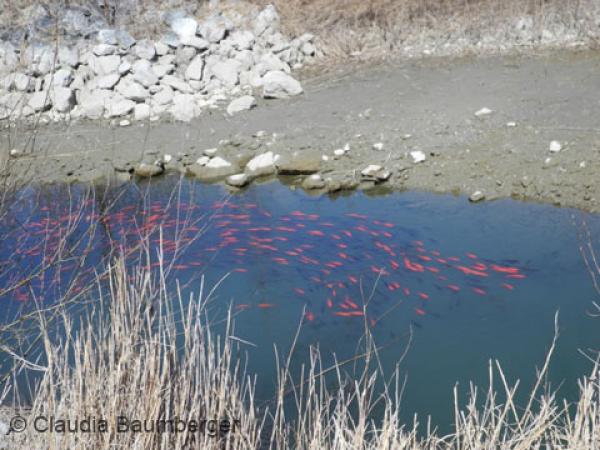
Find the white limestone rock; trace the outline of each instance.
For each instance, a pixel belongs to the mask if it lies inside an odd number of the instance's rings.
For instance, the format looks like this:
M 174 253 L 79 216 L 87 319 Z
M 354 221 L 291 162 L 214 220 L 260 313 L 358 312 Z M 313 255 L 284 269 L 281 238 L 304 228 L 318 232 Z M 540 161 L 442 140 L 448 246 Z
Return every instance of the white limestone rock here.
M 301 94 L 303 91 L 301 84 L 291 76 L 281 71 L 270 71 L 263 78 L 263 97 L 267 99 L 286 98 L 290 96 L 295 96 Z
M 229 115 L 233 115 L 242 111 L 249 110 L 256 106 L 256 101 L 254 97 L 250 95 L 246 95 L 236 99 L 231 102 L 230 103 L 227 108 L 227 112 Z
M 275 154 L 271 151 L 269 151 L 258 155 L 251 159 L 247 164 L 245 168 L 245 173 L 251 176 L 257 177 L 258 176 L 270 175 L 276 172 L 276 163 L 279 158 L 279 155 Z
M 199 81 L 202 80 L 203 74 L 204 64 L 204 60 L 202 56 L 198 55 L 192 59 L 185 72 L 185 78 L 188 80 L 195 80 Z

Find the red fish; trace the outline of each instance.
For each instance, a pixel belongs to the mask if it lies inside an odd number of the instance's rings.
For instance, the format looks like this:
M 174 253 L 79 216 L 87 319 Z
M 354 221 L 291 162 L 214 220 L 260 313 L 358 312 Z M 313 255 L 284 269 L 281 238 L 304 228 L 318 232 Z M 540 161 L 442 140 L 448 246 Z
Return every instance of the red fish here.
M 474 288 L 473 286 L 472 291 L 480 295 L 486 295 L 487 293 L 484 289 L 475 287 Z
M 259 303 L 257 306 L 260 308 L 264 309 L 269 308 L 273 308 L 275 305 L 268 303 Z
M 305 314 L 306 319 L 311 322 L 314 321 L 315 316 L 314 315 L 312 312 L 308 311 Z
M 424 316 L 426 313 L 423 309 L 417 308 L 415 308 L 415 311 L 417 315 Z

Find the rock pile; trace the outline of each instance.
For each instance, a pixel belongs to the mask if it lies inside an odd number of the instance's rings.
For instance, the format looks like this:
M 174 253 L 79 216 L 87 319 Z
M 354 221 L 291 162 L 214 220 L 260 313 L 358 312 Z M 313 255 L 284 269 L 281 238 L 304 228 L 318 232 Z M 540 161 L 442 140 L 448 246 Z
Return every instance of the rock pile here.
M 256 106 L 255 92 L 266 98 L 284 98 L 302 93 L 302 85 L 291 76 L 291 72 L 316 57 L 319 52 L 313 43 L 314 37 L 308 33 L 289 41 L 279 30 L 279 16 L 273 6 L 267 6 L 254 17 L 234 22 L 222 13 L 216 13 L 200 22 L 180 11 L 166 13 L 163 18 L 171 30 L 156 41 L 146 39 L 136 40 L 127 31 L 107 28 L 96 30 L 89 40 L 79 40 L 77 45 L 56 47 L 53 43 L 31 43 L 21 51 L 9 41 L 0 41 L 0 119 L 16 119 L 43 113 L 51 120 L 128 118 L 134 120 L 154 120 L 166 113 L 179 121 L 188 121 L 197 116 L 206 108 L 215 108 L 226 102 L 230 102 L 226 112 L 233 114 Z

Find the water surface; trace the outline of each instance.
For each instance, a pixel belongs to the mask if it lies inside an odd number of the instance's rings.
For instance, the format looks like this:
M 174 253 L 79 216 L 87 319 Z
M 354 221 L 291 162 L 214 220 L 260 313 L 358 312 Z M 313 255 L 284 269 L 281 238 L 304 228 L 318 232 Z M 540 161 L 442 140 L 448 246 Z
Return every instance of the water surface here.
M 135 249 L 142 235 L 149 233 L 153 254 L 157 253 L 161 232 L 165 262 L 171 266 L 170 283 L 180 282 L 186 291 L 198 291 L 200 275 L 210 287 L 226 276 L 209 307 L 219 316 L 230 306 L 236 314 L 235 335 L 254 344 L 247 346 L 250 370 L 259 373 L 258 398 L 271 398 L 275 362 L 273 344 L 286 353 L 299 322 L 304 323 L 294 360 L 295 368 L 307 360 L 309 345 L 317 345 L 329 361 L 334 353 L 340 361 L 353 355 L 367 325 L 380 345 L 383 366 L 389 374 L 405 350 L 409 331 L 413 331 L 411 345 L 400 369 L 406 381 L 402 406 L 404 418 L 409 422 L 414 414 L 429 415 L 446 432 L 452 421 L 452 389 L 457 382 L 462 395 L 467 392 L 469 380 L 486 387 L 489 359 L 498 359 L 510 380 L 520 379 L 524 389 L 534 381 L 535 367 L 541 365 L 553 337 L 555 313 L 559 311 L 560 336 L 548 379 L 567 399 L 575 399 L 577 378 L 589 372 L 590 364 L 577 350 L 599 347 L 600 330 L 597 320 L 587 314 L 596 295 L 578 249 L 577 226 L 584 219 L 595 237 L 600 231 L 600 219 L 571 210 L 504 200 L 474 205 L 460 197 L 409 192 L 373 197 L 360 193 L 334 198 L 309 196 L 274 183 L 254 186 L 231 197 L 222 187 L 167 180 L 96 192 L 93 197 L 85 197 L 83 188 L 56 187 L 26 190 L 2 221 L 0 286 L 6 287 L 25 279 L 18 288 L 5 293 L 0 310 L 4 321 L 13 320 L 34 302 L 50 303 L 63 292 L 82 292 L 115 242 L 123 249 Z M 73 258 L 28 278 L 51 260 L 52 253 L 67 234 L 66 246 Z M 77 256 L 86 253 L 83 263 Z

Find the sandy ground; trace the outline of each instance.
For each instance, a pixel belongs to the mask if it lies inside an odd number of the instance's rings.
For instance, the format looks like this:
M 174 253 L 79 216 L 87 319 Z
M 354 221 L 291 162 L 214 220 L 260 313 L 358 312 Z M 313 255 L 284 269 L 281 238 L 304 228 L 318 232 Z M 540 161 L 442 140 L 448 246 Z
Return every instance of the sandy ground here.
M 307 75 L 303 81 L 306 94 L 289 100 L 259 101 L 259 108 L 228 118 L 222 110 L 216 110 L 188 124 L 161 122 L 139 124 L 123 127 L 89 123 L 43 126 L 34 133 L 22 127 L 1 130 L 0 149 L 26 148 L 25 153 L 13 161 L 16 173 L 27 173 L 35 181 L 86 181 L 102 178 L 139 161 L 152 161 L 162 154 L 185 154 L 184 160 L 195 161 L 205 149 L 217 146 L 222 139 L 230 144 L 221 144 L 224 156 L 233 150 L 251 155 L 271 149 L 279 153 L 297 150 L 329 155 L 331 159 L 320 166 L 323 176 L 359 173 L 367 164 L 381 164 L 392 171 L 391 179 L 381 185 L 393 190 L 414 189 L 469 195 L 480 190 L 487 200 L 506 197 L 545 202 L 600 212 L 600 55 L 596 52 L 568 53 L 564 52 L 532 56 L 495 57 L 471 59 L 433 59 L 365 67 L 342 67 L 316 77 Z M 422 150 L 428 157 L 423 163 L 415 164 L 408 152 Z M 338 159 L 333 159 L 333 150 L 349 143 L 350 151 Z M 552 154 L 548 149 L 552 140 L 560 141 L 563 150 Z M 478 119 L 474 113 L 484 107 L 494 110 L 490 115 Z M 254 136 L 259 129 L 268 132 L 263 138 Z M 358 188 L 369 189 L 373 183 L 362 183 Z M 374 143 L 384 143 L 381 150 L 373 149 Z M 291 184 L 302 182 L 299 176 Z

